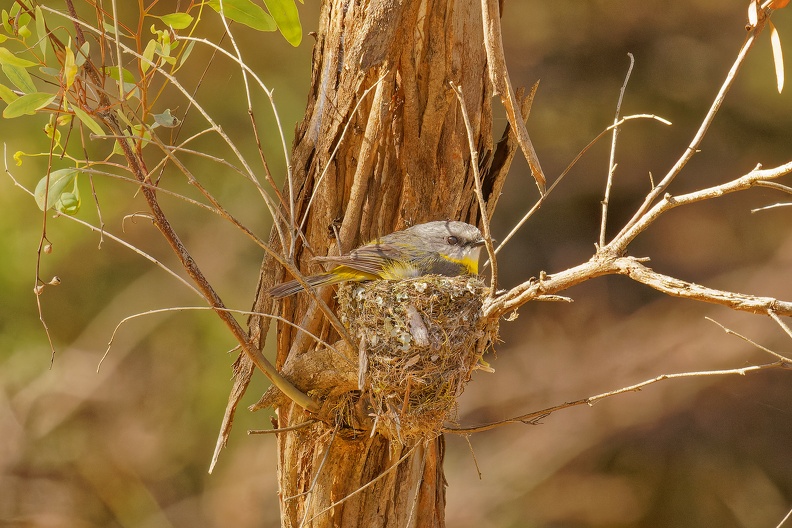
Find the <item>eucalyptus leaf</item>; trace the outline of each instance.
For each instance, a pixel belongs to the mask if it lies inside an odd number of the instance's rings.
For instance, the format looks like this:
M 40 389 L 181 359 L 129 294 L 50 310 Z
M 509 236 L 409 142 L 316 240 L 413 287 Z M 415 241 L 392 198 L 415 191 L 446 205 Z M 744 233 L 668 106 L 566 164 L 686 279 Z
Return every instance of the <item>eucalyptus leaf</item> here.
M 11 89 L 4 85 L 0 84 L 0 99 L 4 101 L 5 103 L 9 104 L 16 100 L 19 96 L 16 95 Z
M 123 82 L 134 84 L 135 82 L 135 76 L 128 70 L 122 67 Z M 119 68 L 116 66 L 107 68 L 107 71 L 111 78 L 117 81 L 120 80 L 119 72 Z
M 6 48 L 0 47 L 0 64 L 5 65 L 9 65 L 24 68 L 32 67 L 37 65 L 37 63 L 18 57 Z
M 104 135 L 105 133 L 100 124 L 87 113 L 78 107 L 71 104 L 71 108 L 79 119 L 84 124 L 93 132 L 98 135 Z
M 3 111 L 3 117 L 9 119 L 28 114 L 29 115 L 35 114 L 37 110 L 50 104 L 56 98 L 55 94 L 37 92 L 28 94 L 18 98 L 9 104 Z
M 53 208 L 60 199 L 61 195 L 65 192 L 66 187 L 71 184 L 79 173 L 79 169 L 73 167 L 58 170 L 51 172 L 49 177 L 45 176 L 38 183 L 35 190 L 34 195 L 35 200 L 39 208 L 43 211 Z M 49 186 L 46 184 L 49 178 Z
M 11 25 L 10 24 L 10 19 L 9 14 L 7 10 L 3 9 L 2 12 L 2 24 L 4 28 L 7 33 L 12 35 L 13 33 L 13 29 Z
M 35 86 L 31 77 L 25 68 L 6 64 L 1 65 L 2 70 L 12 84 L 13 84 L 20 90 L 25 93 L 33 93 L 37 91 Z
M 156 125 L 161 126 L 167 128 L 172 128 L 178 126 L 180 122 L 176 117 L 172 115 L 170 109 L 166 109 L 163 113 L 153 115 Z
M 75 60 L 75 64 L 79 67 L 83 65 L 89 56 L 90 52 L 90 41 L 86 41 L 79 47 L 79 53 L 76 54 Z
M 61 77 L 60 76 L 61 70 L 57 68 L 43 66 L 39 68 L 39 71 L 44 74 L 50 76 L 57 78 Z
M 294 48 L 300 44 L 302 37 L 302 29 L 296 5 L 294 0 L 264 0 L 265 5 L 274 19 L 280 31 L 284 37 Z
M 143 73 L 147 72 L 154 62 L 154 54 L 157 47 L 157 43 L 155 39 L 151 39 L 147 44 L 142 55 L 143 55 L 143 60 L 141 60 L 141 69 Z
M 175 29 L 184 29 L 190 26 L 193 20 L 192 16 L 186 13 L 180 13 L 175 13 L 170 14 L 159 17 L 164 24 L 169 26 Z
M 276 31 L 277 25 L 271 15 L 250 0 L 223 0 L 223 13 L 226 18 L 240 23 L 261 31 Z M 220 0 L 208 0 L 207 4 L 218 13 L 220 13 Z
M 191 53 L 195 44 L 195 41 L 190 41 L 186 46 L 180 57 L 179 62 L 179 66 L 182 66 L 187 59 Z
M 46 60 L 47 48 L 47 34 L 45 22 L 42 11 L 40 6 L 36 6 L 35 10 L 36 28 L 37 36 L 39 40 L 39 44 L 43 59 Z

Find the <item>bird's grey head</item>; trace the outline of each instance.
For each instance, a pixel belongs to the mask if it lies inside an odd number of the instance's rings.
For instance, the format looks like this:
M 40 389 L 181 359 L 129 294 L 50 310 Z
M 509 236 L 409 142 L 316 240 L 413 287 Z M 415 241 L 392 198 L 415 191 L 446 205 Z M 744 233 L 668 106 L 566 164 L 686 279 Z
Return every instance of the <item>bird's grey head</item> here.
M 418 236 L 436 250 L 455 260 L 469 260 L 477 262 L 481 248 L 484 244 L 484 238 L 477 227 L 460 221 L 434 221 L 416 225 L 407 230 Z

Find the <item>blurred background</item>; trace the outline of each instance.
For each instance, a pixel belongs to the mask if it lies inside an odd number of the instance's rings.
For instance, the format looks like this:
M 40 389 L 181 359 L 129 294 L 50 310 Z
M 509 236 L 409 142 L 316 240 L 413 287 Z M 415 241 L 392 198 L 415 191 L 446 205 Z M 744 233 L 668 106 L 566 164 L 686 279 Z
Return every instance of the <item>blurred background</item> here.
M 59 276 L 62 285 L 46 289 L 39 300 L 57 352 L 53 364 L 33 292 L 43 215 L 6 174 L 0 180 L 0 232 L 6 255 L 0 266 L 0 526 L 97 527 L 276 526 L 275 438 L 245 435 L 248 429 L 269 428 L 269 416 L 240 409 L 230 442 L 213 474 L 206 474 L 229 391 L 233 341 L 212 313 L 175 311 L 140 317 L 122 325 L 100 370 L 96 370 L 116 325 L 125 317 L 149 310 L 202 304 L 194 293 L 133 252 L 72 222 L 48 219 L 46 232 L 54 251 L 41 259 L 41 277 Z M 776 526 L 792 506 L 792 373 L 771 369 L 743 376 L 714 376 L 667 380 L 632 393 L 552 414 L 537 425 L 510 425 L 466 438 L 447 436 L 448 526 L 547 527 Z M 528 126 L 546 174 L 552 181 L 590 140 L 611 123 L 631 52 L 636 61 L 621 113 L 653 113 L 674 122 L 670 128 L 653 121 L 634 121 L 621 129 L 610 221 L 611 235 L 632 213 L 650 188 L 650 173 L 657 182 L 688 146 L 744 40 L 747 2 L 717 0 L 548 2 L 507 0 L 503 19 L 507 59 L 515 86 L 541 81 Z M 621 277 L 600 278 L 567 292 L 574 304 L 533 303 L 522 308 L 516 321 L 503 323 L 490 374 L 478 373 L 461 399 L 458 421 L 465 425 L 484 423 L 595 395 L 668 373 L 745 367 L 774 360 L 704 318 L 708 316 L 765 346 L 789 356 L 792 342 L 770 319 L 666 297 Z M 751 213 L 751 209 L 785 201 L 785 196 L 767 189 L 753 190 L 672 211 L 633 243 L 630 254 L 651 258 L 650 266 L 661 272 L 716 288 L 792 299 L 792 207 Z M 734 179 L 760 163 L 769 168 L 792 160 L 792 94 L 777 94 L 768 34 L 764 34 L 751 54 L 700 150 L 669 191 L 680 193 Z M 502 286 L 513 286 L 543 270 L 552 273 L 589 259 L 598 236 L 600 203 L 607 171 L 609 139 L 591 149 L 500 256 Z M 230 226 L 173 198 L 162 203 L 227 306 L 249 309 L 263 253 Z M 246 58 L 273 91 L 288 144 L 306 103 L 317 4 L 299 4 L 305 38 L 295 50 L 278 35 L 234 28 Z M 165 244 L 147 220 L 122 218 L 146 208 L 134 188 L 97 176 L 94 181 L 107 231 L 142 248 L 174 269 L 179 269 Z M 217 60 L 197 91 L 197 97 L 251 160 L 257 159 L 237 69 Z M 190 168 L 245 224 L 262 237 L 268 233 L 268 215 L 247 181 L 216 164 L 195 158 Z M 46 117 L 0 121 L 7 167 L 22 184 L 32 189 L 46 169 L 46 159 L 27 157 L 20 168 L 10 159 L 15 151 L 39 152 Z M 501 239 L 537 198 L 524 161 L 517 160 L 494 219 L 494 235 Z M 253 103 L 267 161 L 280 182 L 285 169 L 269 101 L 258 92 Z M 792 10 L 780 10 L 774 18 L 787 56 L 792 55 Z M 184 85 L 193 91 L 212 52 L 195 46 L 195 71 L 184 72 Z M 81 220 L 99 223 L 88 182 L 83 180 Z M 185 102 L 166 90 L 161 104 L 183 117 Z M 179 175 L 165 171 L 167 187 L 196 196 Z M 254 403 L 267 384 L 257 375 L 243 403 Z M 216 40 L 222 31 L 207 18 L 202 36 Z M 193 149 L 216 153 L 214 139 L 193 142 Z M 201 127 L 193 109 L 186 122 Z

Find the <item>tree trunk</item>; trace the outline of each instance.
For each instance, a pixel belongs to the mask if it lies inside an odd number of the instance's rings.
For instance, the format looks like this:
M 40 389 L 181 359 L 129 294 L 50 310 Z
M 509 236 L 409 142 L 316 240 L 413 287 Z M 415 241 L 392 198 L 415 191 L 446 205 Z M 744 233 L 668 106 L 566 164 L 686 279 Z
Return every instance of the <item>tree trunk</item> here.
M 475 198 L 467 135 L 458 101 L 448 82 L 461 85 L 481 160 L 494 164 L 484 184 L 490 213 L 494 207 L 513 149 L 513 141 L 502 141 L 496 154 L 492 152 L 492 89 L 488 78 L 480 4 L 474 1 L 326 0 L 323 5 L 313 57 L 312 81 L 305 117 L 297 128 L 292 160 L 294 170 L 293 197 L 287 183 L 282 194 L 286 201 L 293 199 L 296 226 L 307 212 L 304 241 L 298 241 L 293 257 L 304 274 L 318 271 L 308 264 L 311 257 L 338 251 L 332 229 L 336 226 L 342 251 L 348 251 L 363 242 L 416 223 L 439 219 L 455 219 L 477 224 L 480 217 Z M 278 434 L 278 473 L 283 526 L 404 527 L 444 526 L 445 485 L 443 470 L 444 441 L 441 434 L 415 445 L 397 446 L 378 434 L 361 433 L 344 425 L 319 421 L 301 429 Z M 325 388 L 333 383 L 334 361 L 305 361 L 290 368 L 287 362 L 300 362 L 318 348 L 308 334 L 279 323 L 277 367 L 301 389 L 320 399 L 328 394 L 317 390 L 323 375 Z M 282 316 L 330 343 L 339 338 L 307 295 L 297 295 L 274 305 Z M 283 279 L 283 269 L 271 259 L 264 261 L 257 310 L 271 307 L 265 288 Z M 294 427 L 312 418 L 300 408 L 281 400 L 277 401 L 277 428 Z M 358 352 L 349 352 L 350 362 L 356 365 Z M 322 297 L 334 307 L 330 290 Z M 291 206 L 285 206 L 282 213 L 289 219 Z M 278 245 L 274 230 L 271 241 Z

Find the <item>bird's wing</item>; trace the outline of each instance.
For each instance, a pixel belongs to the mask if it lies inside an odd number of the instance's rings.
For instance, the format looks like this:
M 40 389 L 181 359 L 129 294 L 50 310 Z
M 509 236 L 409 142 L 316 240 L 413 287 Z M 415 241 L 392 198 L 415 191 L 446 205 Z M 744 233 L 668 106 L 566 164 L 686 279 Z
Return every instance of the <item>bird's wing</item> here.
M 394 261 L 399 261 L 403 251 L 397 246 L 385 243 L 371 244 L 362 246 L 345 255 L 338 256 L 316 257 L 312 260 L 319 262 L 330 264 L 336 266 L 342 266 L 378 277 L 382 276 L 383 269 L 391 267 Z

